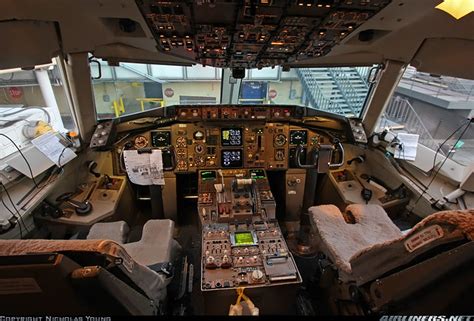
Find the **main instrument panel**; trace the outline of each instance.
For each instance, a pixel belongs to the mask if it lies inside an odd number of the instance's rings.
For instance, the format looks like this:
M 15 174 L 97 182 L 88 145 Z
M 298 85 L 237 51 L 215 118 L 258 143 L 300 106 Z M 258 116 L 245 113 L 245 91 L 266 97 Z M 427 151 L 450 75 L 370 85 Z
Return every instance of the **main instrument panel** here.
M 289 106 L 256 107 L 224 106 L 184 106 L 171 110 L 174 115 L 172 125 L 161 127 L 157 126 L 151 130 L 138 131 L 134 129 L 118 140 L 115 146 L 115 174 L 125 174 L 119 155 L 125 149 L 169 149 L 168 153 L 163 157 L 174 160 L 173 169 L 175 173 L 184 173 L 207 169 L 218 169 L 261 168 L 267 170 L 285 170 L 289 168 L 296 168 L 295 156 L 297 146 L 302 146 L 301 161 L 305 162 L 306 157 L 313 147 L 325 144 L 333 144 L 337 140 L 344 142 L 354 140 L 355 143 L 360 135 L 365 138 L 362 125 L 357 121 L 319 116 L 309 119 L 317 126 L 306 126 L 308 119 L 302 119 L 297 108 Z M 140 120 L 131 122 L 142 123 Z
M 156 148 L 163 148 L 173 146 L 176 160 L 175 172 L 194 172 L 200 169 L 235 168 L 263 168 L 269 170 L 294 168 L 294 157 L 296 145 L 302 145 L 307 152 L 315 144 L 331 144 L 331 138 L 326 134 L 282 123 L 267 123 L 263 122 L 247 123 L 235 123 L 213 124 L 198 122 L 200 123 L 182 123 L 138 134 L 119 145 L 117 150 L 121 150 L 127 142 L 130 149 Z

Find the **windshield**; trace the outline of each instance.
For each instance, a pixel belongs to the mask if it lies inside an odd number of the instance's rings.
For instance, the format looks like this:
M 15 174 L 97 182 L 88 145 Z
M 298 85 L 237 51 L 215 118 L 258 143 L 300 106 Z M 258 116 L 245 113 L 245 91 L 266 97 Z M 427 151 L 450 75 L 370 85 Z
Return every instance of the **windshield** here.
M 170 105 L 199 104 L 266 104 L 299 105 L 350 117 L 359 116 L 364 106 L 369 90 L 368 75 L 372 67 L 303 68 L 296 68 L 286 72 L 280 67 L 247 70 L 245 78 L 241 80 L 232 78 L 229 70 L 199 65 L 189 67 L 156 65 L 133 63 L 122 63 L 117 67 L 108 66 L 106 62 L 99 60 L 99 64 L 91 64 L 95 102 L 98 118 L 112 118 Z

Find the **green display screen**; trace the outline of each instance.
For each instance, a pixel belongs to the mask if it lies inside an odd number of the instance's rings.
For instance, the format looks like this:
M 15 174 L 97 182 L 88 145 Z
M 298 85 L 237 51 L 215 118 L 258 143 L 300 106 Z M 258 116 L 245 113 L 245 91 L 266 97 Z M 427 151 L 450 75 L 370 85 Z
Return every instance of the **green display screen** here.
M 238 232 L 240 233 L 235 233 L 235 245 L 240 246 L 247 245 L 251 245 L 255 244 L 253 237 L 251 232 Z
M 264 170 L 259 169 L 255 169 L 250 171 L 252 179 L 253 178 L 258 179 L 262 179 L 266 177 L 265 172 Z
M 199 174 L 201 174 L 201 178 L 203 181 L 210 180 L 215 180 L 216 178 L 216 172 L 214 171 L 203 171 Z

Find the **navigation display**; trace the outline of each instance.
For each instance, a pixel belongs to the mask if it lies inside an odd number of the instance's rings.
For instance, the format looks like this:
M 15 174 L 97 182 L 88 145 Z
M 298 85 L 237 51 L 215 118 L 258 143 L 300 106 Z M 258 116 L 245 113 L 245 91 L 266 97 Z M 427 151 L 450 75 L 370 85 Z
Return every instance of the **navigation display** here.
M 221 131 L 221 145 L 224 146 L 242 146 L 242 129 L 240 128 L 222 128 Z
M 238 168 L 243 166 L 243 161 L 242 152 L 241 148 L 236 150 L 222 150 L 221 153 L 221 166 L 224 168 Z

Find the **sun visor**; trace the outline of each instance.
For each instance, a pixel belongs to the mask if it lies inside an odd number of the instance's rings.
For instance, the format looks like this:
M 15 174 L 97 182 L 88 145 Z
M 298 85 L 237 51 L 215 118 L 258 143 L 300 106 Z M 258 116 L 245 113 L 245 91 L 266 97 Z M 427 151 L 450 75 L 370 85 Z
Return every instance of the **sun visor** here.
M 474 55 L 474 40 L 459 39 L 451 38 L 432 38 L 424 41 L 424 42 L 410 64 L 415 67 L 416 67 L 419 72 L 427 72 L 433 74 L 463 78 L 468 79 L 474 79 L 474 69 L 470 63 Z
M 0 22 L 0 29 L 2 48 L 0 52 L 0 69 L 5 69 L 23 67 L 31 67 L 37 65 L 51 63 L 51 59 L 57 55 L 60 49 L 54 22 L 34 21 L 8 21 L 4 22 Z

